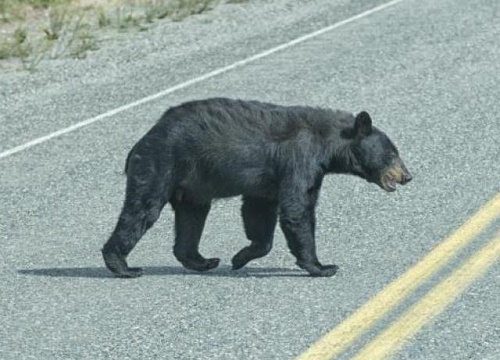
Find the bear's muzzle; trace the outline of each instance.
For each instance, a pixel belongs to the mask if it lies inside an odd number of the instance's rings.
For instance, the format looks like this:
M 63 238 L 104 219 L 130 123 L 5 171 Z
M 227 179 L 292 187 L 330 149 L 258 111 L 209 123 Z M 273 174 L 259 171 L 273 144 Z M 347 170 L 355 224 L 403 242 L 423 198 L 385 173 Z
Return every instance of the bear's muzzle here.
M 412 176 L 400 158 L 397 158 L 390 167 L 383 171 L 379 181 L 380 181 L 379 185 L 387 192 L 392 192 L 396 190 L 396 184 L 404 185 L 412 180 Z

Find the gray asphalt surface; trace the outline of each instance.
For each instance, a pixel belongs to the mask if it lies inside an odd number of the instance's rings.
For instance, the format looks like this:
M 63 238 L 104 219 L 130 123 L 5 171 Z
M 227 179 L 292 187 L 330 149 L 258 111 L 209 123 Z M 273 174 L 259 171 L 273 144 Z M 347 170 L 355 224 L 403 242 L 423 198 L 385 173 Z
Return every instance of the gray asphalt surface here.
M 265 58 L 4 159 L 0 159 L 0 239 L 2 247 L 0 266 L 0 359 L 292 359 L 407 270 L 500 191 L 500 120 L 500 3 L 494 0 L 407 1 Z M 332 176 L 325 180 L 318 210 L 317 246 L 320 260 L 341 266 L 335 278 L 312 279 L 296 268 L 280 231 L 276 231 L 276 244 L 271 254 L 238 272 L 229 271 L 230 258 L 247 243 L 241 225 L 238 199 L 215 202 L 207 222 L 201 247 L 202 255 L 222 257 L 220 269 L 202 275 L 184 270 L 171 254 L 173 215 L 166 207 L 159 222 L 149 231 L 129 257 L 130 266 L 144 266 L 145 276 L 132 280 L 113 279 L 104 268 L 99 251 L 115 224 L 124 196 L 123 162 L 129 149 L 168 107 L 193 98 L 229 96 L 291 104 L 304 104 L 371 112 L 376 125 L 387 132 L 399 147 L 403 158 L 415 177 L 411 183 L 392 195 L 351 176 Z M 0 77 L 0 152 L 7 149 L 280 44 L 383 3 L 379 1 L 282 1 L 268 5 L 263 0 L 219 7 L 212 12 L 179 24 L 162 24 L 146 34 L 120 39 L 84 62 L 61 61 L 48 64 L 36 75 L 4 74 Z M 500 269 L 498 264 L 395 355 L 394 359 L 500 359 Z M 454 261 L 431 280 L 427 290 L 476 249 L 493 238 L 500 228 L 499 219 Z M 348 359 L 392 319 L 386 318 L 341 357 Z M 424 288 L 408 300 L 393 316 L 423 296 Z

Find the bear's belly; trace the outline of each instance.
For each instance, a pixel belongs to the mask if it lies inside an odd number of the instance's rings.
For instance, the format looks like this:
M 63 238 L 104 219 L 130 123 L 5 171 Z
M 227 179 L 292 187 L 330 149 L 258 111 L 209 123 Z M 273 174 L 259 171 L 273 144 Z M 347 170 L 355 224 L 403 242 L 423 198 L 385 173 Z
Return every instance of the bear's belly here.
M 262 173 L 261 171 L 249 169 L 235 174 L 226 174 L 222 176 L 212 173 L 211 176 L 206 177 L 202 180 L 200 177 L 194 178 L 181 182 L 180 187 L 184 197 L 190 201 L 197 203 L 205 203 L 209 202 L 213 199 L 234 197 L 242 195 L 269 199 L 272 200 L 277 197 L 278 185 L 276 181 L 270 176 Z

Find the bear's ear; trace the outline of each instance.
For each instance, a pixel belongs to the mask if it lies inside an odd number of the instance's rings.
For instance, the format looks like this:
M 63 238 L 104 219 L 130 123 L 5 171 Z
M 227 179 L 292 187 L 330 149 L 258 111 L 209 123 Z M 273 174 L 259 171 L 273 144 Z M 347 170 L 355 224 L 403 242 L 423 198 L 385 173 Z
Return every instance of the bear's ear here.
M 356 136 L 365 136 L 369 135 L 372 131 L 372 120 L 370 116 L 366 111 L 362 111 L 357 115 L 355 119 L 354 130 Z

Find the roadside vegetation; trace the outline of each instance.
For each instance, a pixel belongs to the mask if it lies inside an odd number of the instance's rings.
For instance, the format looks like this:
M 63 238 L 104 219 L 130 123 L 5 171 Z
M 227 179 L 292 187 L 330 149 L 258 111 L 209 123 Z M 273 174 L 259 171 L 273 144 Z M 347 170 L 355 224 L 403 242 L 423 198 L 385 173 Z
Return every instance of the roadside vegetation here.
M 189 16 L 203 13 L 212 9 L 220 0 L 111 0 L 107 1 L 93 0 L 0 0 L 0 69 L 7 67 L 34 70 L 42 59 L 54 59 L 64 57 L 85 58 L 89 52 L 98 49 L 101 44 L 99 35 L 105 32 L 147 31 L 154 22 L 166 19 L 173 21 L 181 21 Z M 227 0 L 226 3 L 240 3 L 246 0 Z

